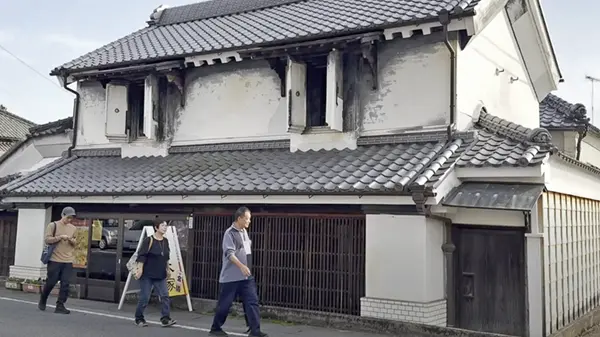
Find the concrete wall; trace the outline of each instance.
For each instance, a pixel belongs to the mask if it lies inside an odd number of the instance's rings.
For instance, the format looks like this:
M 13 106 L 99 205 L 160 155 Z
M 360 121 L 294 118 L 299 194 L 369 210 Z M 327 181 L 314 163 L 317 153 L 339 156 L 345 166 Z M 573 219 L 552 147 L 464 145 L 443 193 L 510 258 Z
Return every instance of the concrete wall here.
M 465 129 L 471 121 L 471 117 L 483 104 L 489 113 L 523 125 L 527 127 L 534 128 L 539 126 L 539 104 L 528 77 L 505 12 L 501 11 L 478 36 L 473 37 L 466 48 L 458 53 L 458 86 L 457 90 L 458 94 L 457 102 L 458 112 L 457 124 L 459 129 Z
M 45 227 L 51 222 L 51 207 L 47 208 L 22 208 L 18 210 L 17 235 L 15 253 L 15 264 L 10 267 L 10 277 L 36 280 L 40 278 L 46 278 L 46 269 L 40 260 L 44 239 Z
M 446 302 L 444 298 L 444 260 L 441 248 L 444 241 L 444 227 L 441 222 L 421 216 L 383 215 L 366 215 L 366 286 L 365 297 L 361 299 L 361 316 L 423 323 L 441 326 L 446 326 Z

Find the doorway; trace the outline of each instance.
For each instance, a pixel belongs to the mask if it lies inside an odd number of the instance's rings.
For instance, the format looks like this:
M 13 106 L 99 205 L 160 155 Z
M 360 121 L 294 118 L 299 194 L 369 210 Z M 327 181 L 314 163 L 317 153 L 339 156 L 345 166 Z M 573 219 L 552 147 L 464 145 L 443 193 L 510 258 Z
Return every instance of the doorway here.
M 455 264 L 455 270 L 457 327 L 470 330 L 519 336 L 524 336 L 526 332 L 526 302 L 525 265 L 525 249 L 524 230 L 519 228 L 498 228 L 463 226 L 456 226 L 453 230 L 453 239 L 456 245 Z
M 78 283 L 83 285 L 83 297 L 87 299 L 118 303 L 123 292 L 128 275 L 127 263 L 135 252 L 143 230 L 143 226 L 152 226 L 154 220 L 166 221 L 170 225 L 177 226 L 178 235 L 182 251 L 186 249 L 188 224 L 186 215 L 168 214 L 126 214 L 92 213 L 83 213 L 78 217 L 89 224 L 91 230 L 88 231 L 88 262 L 87 267 L 77 273 Z M 186 255 L 182 252 L 185 264 Z

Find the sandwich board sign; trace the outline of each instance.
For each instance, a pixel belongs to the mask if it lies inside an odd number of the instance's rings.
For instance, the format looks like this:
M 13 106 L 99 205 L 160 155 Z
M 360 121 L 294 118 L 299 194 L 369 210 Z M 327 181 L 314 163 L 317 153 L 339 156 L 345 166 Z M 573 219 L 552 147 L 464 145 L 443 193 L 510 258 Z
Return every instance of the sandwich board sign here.
M 186 296 L 188 308 L 189 312 L 193 311 L 192 305 L 181 253 L 180 244 L 178 238 L 176 226 L 168 226 L 164 237 L 169 241 L 171 252 L 169 262 L 169 267 L 171 271 L 171 276 L 167 280 L 167 286 L 169 293 L 169 297 Z M 133 277 L 133 273 L 129 272 L 118 307 L 118 311 L 122 309 L 126 295 L 140 292 L 139 282 Z M 141 233 L 136 252 L 139 252 L 140 248 L 145 238 L 154 235 L 154 228 L 151 226 L 145 226 Z

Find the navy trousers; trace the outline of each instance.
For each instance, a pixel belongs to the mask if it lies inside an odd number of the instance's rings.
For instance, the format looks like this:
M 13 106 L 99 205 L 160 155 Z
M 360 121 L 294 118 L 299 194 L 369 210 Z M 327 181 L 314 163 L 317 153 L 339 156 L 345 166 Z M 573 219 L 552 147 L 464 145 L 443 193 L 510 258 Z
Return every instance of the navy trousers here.
M 260 332 L 260 314 L 255 280 L 253 279 L 225 283 L 221 283 L 221 289 L 217 306 L 211 329 L 213 331 L 221 331 L 226 320 L 233 302 L 237 296 L 242 298 L 244 310 L 251 333 L 258 335 Z

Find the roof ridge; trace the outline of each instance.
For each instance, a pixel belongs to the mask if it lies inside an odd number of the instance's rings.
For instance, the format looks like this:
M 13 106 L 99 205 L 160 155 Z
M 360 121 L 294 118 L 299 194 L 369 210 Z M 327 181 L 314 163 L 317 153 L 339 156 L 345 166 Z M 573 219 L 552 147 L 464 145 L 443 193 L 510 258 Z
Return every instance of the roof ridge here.
M 556 113 L 562 114 L 566 117 L 576 122 L 584 123 L 590 120 L 587 116 L 587 109 L 585 105 L 581 103 L 572 103 L 554 94 L 550 93 L 542 100 L 542 103 L 550 106 L 555 109 Z
M 30 124 L 33 126 L 35 126 L 37 124 L 25 118 L 10 112 L 6 109 L 1 109 L 0 107 L 0 113 L 3 113 L 8 116 L 16 119 L 28 124 Z
M 490 132 L 509 139 L 529 145 L 552 146 L 552 137 L 549 131 L 545 128 L 539 127 L 532 129 L 497 116 L 488 113 L 484 108 L 479 114 L 475 125 L 480 127 Z
M 42 131 L 46 131 L 46 130 L 56 126 L 61 126 L 64 124 L 66 125 L 71 124 L 72 126 L 72 122 L 73 116 L 68 117 L 52 121 L 42 124 L 40 124 L 30 127 L 29 130 L 30 135 L 33 135 L 34 133 L 38 133 Z
M 154 22 L 155 25 L 162 26 L 180 24 L 184 23 L 245 13 L 273 8 L 311 0 L 247 0 L 243 2 L 238 0 L 212 0 L 208 1 L 199 1 L 194 3 L 172 7 L 165 8 Z M 207 14 L 204 12 L 212 12 L 212 14 Z M 174 12 L 176 15 L 169 15 Z M 210 5 L 214 5 L 213 9 Z M 177 16 L 180 16 L 178 21 Z

